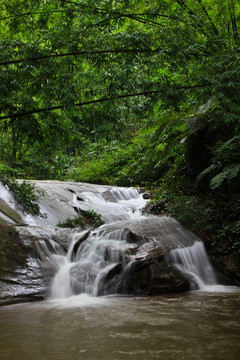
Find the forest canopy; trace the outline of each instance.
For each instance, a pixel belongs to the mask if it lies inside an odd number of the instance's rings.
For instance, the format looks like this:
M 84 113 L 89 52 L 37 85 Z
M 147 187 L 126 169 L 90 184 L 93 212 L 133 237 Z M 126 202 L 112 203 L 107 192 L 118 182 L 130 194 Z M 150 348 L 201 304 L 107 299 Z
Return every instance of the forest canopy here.
M 1 49 L 0 56 L 1 78 L 0 82 L 1 100 L 1 158 L 4 163 L 15 162 L 34 157 L 34 152 L 49 149 L 50 155 L 57 151 L 69 155 L 80 155 L 86 141 L 97 142 L 105 138 L 108 142 L 119 139 L 119 134 L 128 138 L 147 125 L 165 121 L 159 119 L 165 111 L 185 114 L 184 126 L 187 118 L 194 117 L 193 113 L 198 113 L 198 120 L 187 122 L 193 132 L 204 124 L 199 118 L 199 112 L 218 107 L 224 122 L 229 127 L 238 121 L 238 104 L 237 93 L 239 69 L 238 48 L 239 36 L 238 32 L 239 8 L 238 1 L 138 1 L 77 1 L 45 0 L 29 1 L 7 0 L 1 4 Z M 234 134 L 230 134 L 224 141 Z
M 239 246 L 240 225 L 238 215 L 240 207 L 239 186 L 240 162 L 240 134 L 239 130 L 240 100 L 239 28 L 240 4 L 238 0 L 165 0 L 161 1 L 129 0 L 120 1 L 104 0 L 99 1 L 85 0 L 2 0 L 0 7 L 0 132 L 0 173 L 4 176 L 45 179 L 55 179 L 144 186 L 155 189 L 154 199 L 159 202 L 161 208 L 197 228 L 224 223 L 220 237 L 227 236 L 231 239 L 231 247 Z

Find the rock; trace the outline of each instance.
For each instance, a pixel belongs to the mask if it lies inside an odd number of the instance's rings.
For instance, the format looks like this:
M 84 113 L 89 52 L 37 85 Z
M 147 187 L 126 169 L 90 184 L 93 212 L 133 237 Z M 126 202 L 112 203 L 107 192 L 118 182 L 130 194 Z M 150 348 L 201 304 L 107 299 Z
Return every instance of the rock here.
M 105 225 L 102 231 L 100 234 L 113 232 L 117 230 L 125 229 L 125 233 L 128 230 L 132 234 L 129 239 L 132 237 L 136 243 L 139 239 L 139 243 L 150 241 L 160 241 L 162 246 L 166 247 L 166 252 L 177 247 L 182 247 L 189 246 L 193 245 L 195 241 L 199 240 L 199 238 L 191 232 L 186 229 L 179 223 L 175 220 L 169 217 L 165 216 L 161 217 L 153 216 L 149 217 L 145 216 L 140 219 L 136 219 L 117 222 L 113 224 Z
M 150 193 L 146 192 L 143 193 L 143 198 L 146 199 L 151 199 L 151 197 Z
M 79 234 L 79 238 L 78 239 L 75 243 L 73 247 L 72 254 L 71 253 L 71 258 L 72 262 L 74 260 L 79 247 L 83 242 L 84 241 L 87 239 L 90 233 L 90 230 L 86 230 Z
M 0 224 L 0 305 L 3 305 L 28 301 L 34 301 L 46 298 L 48 290 L 48 286 L 55 271 L 52 263 L 48 261 L 48 256 L 54 252 L 54 246 L 59 254 L 65 255 L 69 245 L 69 236 L 70 232 L 67 229 L 48 227 L 14 226 L 9 224 Z
M 98 295 L 119 294 L 135 295 L 139 296 L 158 295 L 169 293 L 183 292 L 190 290 L 190 282 L 177 270 L 167 265 L 165 261 L 160 261 L 140 269 L 135 263 L 130 264 L 124 271 L 121 264 L 114 265 L 102 278 L 97 293 Z
M 88 257 L 74 264 L 70 271 L 72 287 L 74 287 L 74 293 L 89 291 L 93 291 L 97 295 L 120 294 L 143 295 L 154 295 L 166 293 L 185 291 L 189 290 L 190 286 L 189 280 L 183 276 L 180 272 L 165 262 L 165 256 L 171 250 L 180 247 L 191 246 L 197 238 L 192 233 L 187 231 L 177 222 L 173 219 L 166 217 L 161 218 L 157 217 L 144 218 L 118 222 L 113 224 L 105 225 L 95 236 L 90 236 L 87 241 L 87 246 L 96 247 L 96 240 L 98 235 L 101 246 L 97 254 L 96 258 Z M 85 249 L 81 250 L 85 253 Z
M 32 301 L 42 299 L 45 295 L 45 288 L 40 267 L 38 262 L 35 257 L 31 242 L 27 241 L 27 239 L 22 240 L 18 232 L 14 227 L 6 225 L 0 225 L 0 261 L 1 265 L 0 272 L 0 305 L 26 301 Z
M 146 267 L 139 271 L 139 267 L 134 267 L 135 264 L 133 264 L 132 271 L 128 276 L 126 284 L 127 293 L 137 295 L 159 295 L 168 293 L 172 293 L 188 291 L 190 288 L 190 282 L 177 270 L 167 265 L 165 261 L 159 261 Z
M 16 211 L 11 207 L 1 198 L 0 199 L 0 220 L 5 220 L 1 222 L 4 223 L 14 224 L 16 225 L 23 224 L 23 221 L 21 217 L 17 211 Z

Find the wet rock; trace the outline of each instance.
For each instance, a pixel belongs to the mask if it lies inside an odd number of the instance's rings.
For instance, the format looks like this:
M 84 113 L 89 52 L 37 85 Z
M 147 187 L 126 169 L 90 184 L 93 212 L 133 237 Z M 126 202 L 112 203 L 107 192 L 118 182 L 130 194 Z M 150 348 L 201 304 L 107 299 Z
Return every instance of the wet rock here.
M 23 221 L 21 217 L 17 211 L 16 211 L 11 207 L 1 198 L 0 199 L 0 219 L 5 220 L 6 223 L 15 224 L 15 225 L 19 224 L 23 224 Z M 3 224 L 3 221 L 2 222 Z
M 143 193 L 143 198 L 147 200 L 150 199 L 151 199 L 151 197 L 150 193 L 146 192 Z
M 84 241 L 87 239 L 90 233 L 90 230 L 88 230 L 81 232 L 78 239 L 75 243 L 72 251 L 71 258 L 72 262 L 74 260 L 79 247 L 83 242 Z
M 140 219 L 136 219 L 116 222 L 116 223 L 107 225 L 104 227 L 103 232 L 108 233 L 123 229 L 128 230 L 132 235 L 129 236 L 129 241 L 133 239 L 135 244 L 139 238 L 139 242 L 140 246 L 144 242 L 146 242 L 150 240 L 153 241 L 161 242 L 161 246 L 165 247 L 167 251 L 178 247 L 182 247 L 189 246 L 193 245 L 195 241 L 199 240 L 199 238 L 179 224 L 176 220 L 166 216 L 162 217 L 153 216 L 149 217 L 145 216 Z
M 190 286 L 189 280 L 182 275 L 178 270 L 166 264 L 165 257 L 171 250 L 180 247 L 191 246 L 196 238 L 192 233 L 185 230 L 179 223 L 174 220 L 169 218 L 145 217 L 146 218 L 119 222 L 104 226 L 98 235 L 101 240 L 101 248 L 98 249 L 95 263 L 93 260 L 74 264 L 70 271 L 71 277 L 71 282 L 75 292 L 85 290 L 87 285 L 87 290 L 94 291 L 97 295 L 120 294 L 143 295 L 154 295 L 166 293 L 185 291 L 189 290 Z M 93 237 L 87 240 L 92 241 Z
M 167 265 L 165 261 L 160 261 L 154 263 L 147 267 L 143 268 L 139 268 L 138 264 L 132 264 L 131 272 L 129 272 L 125 287 L 127 292 L 127 293 L 137 295 L 158 295 L 162 294 L 188 291 L 190 288 L 190 282 L 177 270 Z
M 135 259 L 135 267 L 140 270 L 148 266 L 149 266 L 157 261 L 159 261 L 163 260 L 164 256 L 168 251 L 168 249 L 161 244 L 162 243 L 156 241 L 150 240 L 149 242 L 139 247 Z
M 1 265 L 0 270 L 0 305 L 3 305 L 17 302 L 38 300 L 43 298 L 45 293 L 45 287 L 43 282 L 41 269 L 38 262 L 35 257 L 31 242 L 27 241 L 27 239 L 22 240 L 18 232 L 14 227 L 5 225 L 0 225 L 0 261 Z
M 128 293 L 123 291 L 124 284 L 124 280 L 122 274 L 123 270 L 123 266 L 120 262 L 119 264 L 115 264 L 111 267 L 105 272 L 104 272 L 99 280 L 97 289 L 96 294 L 96 295 L 100 296 L 104 295 L 113 294 L 118 293 L 116 294 L 121 294 Z
M 183 292 L 190 290 L 190 281 L 180 272 L 172 267 L 167 265 L 165 261 L 161 261 L 163 262 L 153 264 L 150 268 L 151 270 L 151 280 L 147 295 L 154 295 L 170 293 Z

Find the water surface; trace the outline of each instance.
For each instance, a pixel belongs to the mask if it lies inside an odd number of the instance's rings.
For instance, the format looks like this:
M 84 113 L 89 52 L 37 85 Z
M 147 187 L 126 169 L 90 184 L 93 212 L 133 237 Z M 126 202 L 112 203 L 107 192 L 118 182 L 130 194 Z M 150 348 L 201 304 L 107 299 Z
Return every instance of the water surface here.
M 239 290 L 228 293 L 195 292 L 146 298 L 126 297 L 91 297 L 85 294 L 66 299 L 37 303 L 19 304 L 0 308 L 0 359 L 23 360 L 69 360 L 74 359 L 94 360 L 109 359 L 113 360 L 128 359 L 141 360 L 156 359 L 173 360 L 190 359 L 239 360 L 240 345 L 239 338 L 240 323 Z

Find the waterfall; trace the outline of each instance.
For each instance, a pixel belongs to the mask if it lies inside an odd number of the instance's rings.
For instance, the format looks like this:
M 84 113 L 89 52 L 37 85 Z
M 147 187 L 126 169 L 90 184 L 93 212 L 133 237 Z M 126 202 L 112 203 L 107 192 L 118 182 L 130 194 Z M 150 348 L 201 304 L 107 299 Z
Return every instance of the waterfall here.
M 227 291 L 219 286 L 203 245 L 199 238 L 179 224 L 176 220 L 166 216 L 143 215 L 142 211 L 147 202 L 137 189 L 80 183 L 36 181 L 36 185 L 39 189 L 44 191 L 44 197 L 40 198 L 41 210 L 48 215 L 44 218 L 36 217 L 27 222 L 30 226 L 20 226 L 19 230 L 22 236 L 28 236 L 33 239 L 33 243 L 39 255 L 43 278 L 49 289 L 49 299 L 64 299 L 80 294 L 87 294 L 91 296 L 97 296 L 115 294 L 148 295 L 158 295 L 163 293 L 188 291 L 191 284 L 191 289 L 205 291 Z M 81 212 L 93 210 L 101 216 L 105 224 L 94 230 L 63 229 L 56 224 L 69 218 L 74 220 Z M 12 199 L 8 198 L 8 193 L 4 192 L 5 200 L 14 206 Z
M 208 292 L 228 292 L 235 291 L 236 288 L 233 286 L 226 286 L 218 284 L 216 276 L 213 268 L 208 258 L 203 242 L 197 240 L 192 246 L 183 248 L 178 248 L 170 251 L 166 257 L 167 262 L 175 267 L 184 274 L 190 279 L 191 287 L 192 290 L 198 290 Z
M 92 295 L 106 295 L 110 293 L 118 293 L 123 273 L 124 267 L 131 261 L 130 256 L 136 246 L 126 242 L 127 232 L 123 229 L 116 230 L 107 234 L 101 232 L 100 230 L 89 236 L 78 248 L 75 254 L 73 255 L 74 244 L 76 244 L 78 240 L 72 240 L 72 243 L 64 262 L 59 258 L 60 267 L 53 280 L 51 287 L 51 297 L 62 298 L 65 294 L 65 290 L 61 289 L 67 287 L 66 293 L 69 294 L 69 289 L 71 286 L 71 295 L 82 293 L 86 293 Z M 115 276 L 114 284 L 110 284 L 106 285 L 106 277 L 110 278 L 113 272 Z M 116 276 L 121 273 L 119 281 L 116 280 Z
M 208 259 L 206 251 L 202 242 L 198 241 L 189 247 L 175 249 L 170 251 L 167 257 L 168 264 L 172 264 L 179 270 L 184 273 L 188 275 L 191 281 L 191 285 L 192 289 L 196 289 L 205 290 L 209 289 L 211 286 L 215 286 L 217 283 L 216 277 L 213 269 Z
M 57 269 L 51 283 L 50 292 L 50 298 L 63 298 L 82 293 L 93 295 L 105 295 L 110 292 L 117 293 L 121 280 L 117 283 L 115 275 L 115 284 L 108 284 L 108 290 L 105 285 L 106 276 L 110 277 L 112 272 L 116 275 L 124 270 L 124 265 L 130 261 L 130 255 L 137 246 L 127 242 L 128 238 L 131 234 L 128 230 L 124 228 L 111 231 L 107 231 L 104 225 L 94 231 L 90 232 L 89 236 L 81 243 L 81 239 L 85 232 L 72 234 L 72 239 L 66 255 L 59 255 L 52 248 L 52 255 L 49 254 L 49 250 L 44 249 L 45 254 L 41 257 L 47 259 L 48 263 L 52 263 L 52 268 Z M 109 198 L 107 202 L 102 195 L 89 191 L 81 192 L 81 200 L 73 193 L 73 201 L 74 205 L 83 207 L 83 201 L 87 204 L 94 204 L 94 208 L 98 208 L 110 224 L 116 220 L 124 220 L 141 218 L 142 214 L 142 209 L 147 203 L 135 188 L 111 188 L 108 196 Z
M 54 264 L 58 261 L 58 270 L 53 278 L 51 285 L 50 294 L 50 298 L 63 298 L 78 294 L 83 293 L 95 296 L 122 293 L 127 293 L 125 282 L 129 270 L 134 262 L 139 245 L 129 240 L 135 236 L 129 229 L 123 227 L 111 230 L 108 226 L 104 225 L 94 231 L 90 232 L 89 236 L 83 241 L 81 241 L 83 233 L 77 233 L 72 235 L 72 240 L 65 257 L 53 255 L 52 260 Z M 189 277 L 193 288 L 199 288 L 206 291 L 208 285 L 216 285 L 216 278 L 213 270 L 209 262 L 202 241 L 196 241 L 192 246 L 171 250 L 166 257 L 168 264 L 172 264 Z M 110 198 L 107 202 L 102 195 L 89 192 L 82 192 L 80 201 L 90 202 L 99 205 L 107 214 L 110 224 L 118 213 L 120 219 L 140 219 L 144 218 L 141 212 L 146 202 L 136 189 L 114 188 L 109 193 Z M 187 233 L 176 228 L 185 238 Z M 78 201 L 75 196 L 74 200 L 77 207 Z M 180 236 L 177 231 L 176 237 Z

